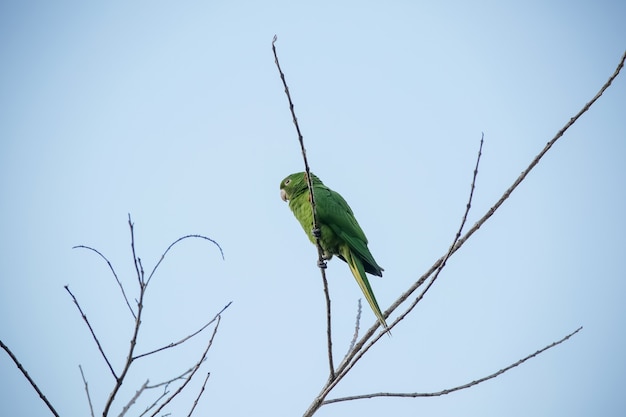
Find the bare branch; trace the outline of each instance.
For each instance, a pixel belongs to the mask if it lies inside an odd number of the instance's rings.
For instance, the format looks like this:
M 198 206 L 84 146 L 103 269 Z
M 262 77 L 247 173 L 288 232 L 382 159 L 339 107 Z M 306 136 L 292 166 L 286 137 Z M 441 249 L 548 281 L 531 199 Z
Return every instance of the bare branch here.
M 150 274 L 146 283 L 147 284 L 149 283 L 158 268 L 171 248 L 181 241 L 190 238 L 197 238 L 206 240 L 211 242 L 217 246 L 223 259 L 224 259 L 224 254 L 222 249 L 220 245 L 214 240 L 202 235 L 194 234 L 190 234 L 192 235 L 187 235 L 179 238 L 169 245 L 155 266 Z
M 101 354 L 108 366 L 111 372 L 115 379 L 118 379 L 117 375 L 112 366 L 108 358 L 104 352 L 100 342 L 95 333 L 90 323 L 73 293 L 70 290 L 68 285 L 63 286 L 72 298 L 74 303 L 77 307 L 83 319 L 87 325 L 98 348 Z
M 392 329 L 407 316 L 424 296 L 434 283 L 445 266 L 448 258 L 452 255 L 454 248 L 460 237 L 470 210 L 481 156 L 484 139 L 484 133 L 481 137 L 480 144 L 473 175 L 468 201 L 460 224 L 447 253 L 437 268 L 434 274 L 426 287 L 404 312 L 391 323 L 387 330 Z M 386 332 L 381 332 L 375 336 L 365 345 L 368 339 L 364 336 L 354 350 L 348 353 L 337 369 L 337 379 L 327 387 L 326 393 L 330 392 L 339 382 L 355 365 L 365 354 L 382 336 Z M 378 325 L 376 322 L 369 330 L 371 338 Z
M 534 158 L 528 166 L 504 193 L 500 199 L 491 207 L 483 217 L 476 222 L 472 228 L 456 241 L 451 250 L 435 262 L 427 272 L 423 275 L 384 312 L 384 317 L 388 317 L 397 307 L 403 303 L 432 275 L 438 271 L 451 255 L 455 253 L 496 211 L 512 193 L 551 148 L 578 119 L 598 100 L 619 74 L 624 65 L 626 58 L 626 51 L 622 56 L 616 69 L 599 91 L 577 114 L 568 121 Z M 323 403 L 325 398 L 328 394 L 364 352 L 360 352 L 364 345 L 372 336 L 378 326 L 377 322 L 363 335 L 353 350 L 338 367 L 336 379 L 328 381 L 303 415 L 312 416 Z M 379 334 L 368 346 L 365 351 L 377 341 L 382 334 Z M 400 318 L 398 318 L 389 328 L 393 327 Z M 414 308 L 410 305 L 409 309 Z M 416 301 L 422 298 L 418 297 Z
M 193 371 L 193 365 L 192 367 L 186 370 L 186 371 L 179 375 L 166 381 L 160 382 L 158 384 L 150 385 L 147 386 L 146 389 L 152 389 L 161 387 L 165 385 L 170 385 L 172 382 L 177 381 L 180 379 L 185 379 L 185 377 Z
M 195 364 L 191 367 L 182 373 L 166 381 L 161 382 L 153 385 L 149 385 L 145 388 L 148 389 L 154 389 L 163 386 L 167 386 L 176 381 L 179 380 L 185 379 L 186 376 L 192 372 L 195 366 Z
M 384 316 L 386 317 L 395 310 L 398 306 L 406 301 L 413 293 L 418 288 L 434 273 L 441 268 L 441 265 L 465 243 L 496 211 L 512 193 L 534 167 L 538 164 L 541 159 L 558 139 L 562 137 L 566 130 L 588 110 L 600 97 L 618 75 L 623 66 L 626 59 L 626 51 L 620 61 L 615 71 L 594 97 L 573 117 L 564 126 L 545 146 L 515 181 L 504 193 L 501 197 L 473 227 L 457 240 L 451 251 L 450 250 L 433 264 L 428 271 L 424 274 L 404 293 L 384 312 Z M 374 333 L 371 328 L 361 339 L 363 341 L 367 340 Z
M 191 417 L 203 393 L 204 393 L 207 382 L 210 376 L 210 372 L 208 372 L 206 377 L 201 388 L 200 392 L 199 392 L 187 417 Z
M 143 308 L 143 301 L 147 284 L 144 279 L 144 271 L 140 260 L 136 255 L 134 240 L 134 227 L 129 213 L 129 218 L 128 222 L 131 236 L 131 248 L 133 257 L 133 261 L 137 275 L 139 287 L 139 298 L 137 301 L 137 313 L 132 337 L 130 343 L 129 349 L 124 367 L 119 377 L 116 377 L 116 382 L 114 387 L 109 395 L 103 411 L 103 416 L 107 416 L 115 398 L 121 387 L 132 363 L 134 359 L 133 357 L 135 348 L 137 343 L 137 339 L 141 323 Z
M 88 384 L 84 375 L 83 370 L 81 365 L 79 363 L 79 368 L 81 375 L 82 379 L 84 383 L 86 394 L 87 397 L 90 410 L 91 417 L 95 417 L 92 402 L 90 396 L 88 385 Z
M 472 228 L 465 233 L 465 235 L 458 240 L 453 249 L 452 253 L 454 253 L 484 224 L 509 197 L 512 193 L 551 148 L 557 140 L 561 138 L 566 131 L 598 100 L 619 74 L 624 65 L 626 58 L 626 52 L 622 56 L 616 69 L 607 81 L 598 92 L 575 116 L 570 119 L 544 147 L 536 156 L 527 167 L 504 193 L 501 197 L 487 212 L 483 217 L 476 222 Z M 385 317 L 392 312 L 410 296 L 428 277 L 434 273 L 445 258 L 445 256 L 436 261 L 426 273 L 421 277 L 385 311 Z
M 350 344 L 345 356 L 344 357 L 344 361 L 347 356 L 353 349 L 357 341 L 360 327 L 360 322 L 362 311 L 362 307 L 361 300 L 359 297 L 358 302 L 357 309 L 357 313 L 355 321 L 355 328 L 354 332 L 353 337 Z
M 147 385 L 144 389 L 153 389 L 158 388 L 164 386 L 164 389 L 160 396 L 149 406 L 138 416 L 140 417 L 148 413 L 152 408 L 156 407 L 159 401 L 169 394 L 168 388 L 170 384 L 178 380 L 183 380 L 189 374 L 194 370 L 195 365 L 190 368 L 179 375 L 172 378 L 166 381 L 161 382 L 153 385 Z
M 456 387 L 435 392 L 423 393 L 413 392 L 415 393 L 376 393 L 337 398 L 325 401 L 322 403 L 323 405 L 346 401 L 378 397 L 407 397 L 411 398 L 420 397 L 432 397 L 445 395 L 457 391 L 469 388 L 496 377 L 519 365 L 551 348 L 552 348 L 564 342 L 580 331 L 582 327 L 579 328 L 558 341 L 554 342 L 506 367 L 499 370 L 487 376 Z
M 181 386 L 160 406 L 154 412 L 151 416 L 152 417 L 156 416 L 168 403 L 180 393 L 191 380 L 208 354 L 208 352 L 211 347 L 219 326 L 221 320 L 221 316 L 218 317 L 215 327 L 208 344 L 200 359 L 193 368 L 193 369 L 189 376 Z
M 456 245 L 459 240 L 467 220 L 473 198 L 480 161 L 482 154 L 482 150 L 484 142 L 484 132 L 481 136 L 480 144 L 472 179 L 470 191 L 465 211 L 458 229 L 448 251 L 439 264 L 432 278 L 426 287 L 406 310 L 392 323 L 391 327 L 393 327 L 408 315 L 424 296 L 434 283 L 445 266 L 447 261 L 452 254 Z
M 216 320 L 232 303 L 232 300 L 216 314 L 209 322 L 204 325 L 199 329 L 193 333 L 176 342 L 171 343 L 167 345 L 149 352 L 144 353 L 136 356 L 132 359 L 137 359 L 177 346 L 185 342 L 200 333 Z
M 35 390 L 39 396 L 54 416 L 59 417 L 59 415 L 52 405 L 41 391 L 37 385 L 22 365 L 17 358 L 9 348 L 9 347 L 0 340 L 0 346 L 9 356 L 17 367 Z
M 110 408 L 119 390 L 134 359 L 133 356 L 141 323 L 143 308 L 143 301 L 145 293 L 146 285 L 143 280 L 143 273 L 138 273 L 139 275 L 140 293 L 138 303 L 137 317 L 135 323 L 133 334 L 130 343 L 127 359 L 121 374 L 116 380 L 116 384 L 111 392 L 107 401 L 103 412 L 103 416 L 107 416 Z M 133 248 L 133 257 L 136 259 Z M 131 224 L 131 237 L 133 234 Z M 137 268 L 137 260 L 135 264 Z M 132 237 L 132 238 L 134 242 L 134 237 Z
M 78 245 L 73 247 L 72 249 L 81 248 L 90 250 L 94 252 L 100 256 L 106 262 L 114 276 L 116 280 L 124 298 L 127 305 L 134 319 L 136 319 L 136 316 L 129 302 L 122 284 L 117 275 L 112 265 L 108 259 L 100 252 L 94 248 L 82 245 Z
M 179 341 L 149 352 L 134 357 L 139 330 L 142 322 L 141 318 L 143 309 L 145 292 L 149 282 L 158 267 L 172 247 L 177 243 L 187 238 L 196 237 L 211 241 L 219 248 L 223 258 L 223 252 L 219 244 L 211 239 L 200 235 L 190 235 L 179 238 L 168 247 L 146 281 L 145 274 L 141 259 L 137 255 L 135 248 L 134 225 L 129 214 L 128 221 L 131 237 L 131 248 L 139 289 L 139 297 L 137 301 L 137 313 L 135 314 L 129 302 L 121 283 L 109 260 L 97 250 L 86 246 L 77 246 L 94 251 L 106 261 L 114 275 L 121 289 L 127 304 L 135 320 L 134 328 L 126 360 L 121 375 L 117 375 L 106 355 L 92 327 L 77 300 L 67 286 L 64 287 L 72 297 L 84 320 L 88 326 L 99 349 L 115 379 L 115 385 L 109 395 L 103 411 L 104 416 L 108 415 L 110 409 L 121 387 L 133 361 L 136 359 L 180 345 L 201 332 L 212 323 L 219 319 L 219 315 L 232 303 L 227 304 L 211 321 L 195 332 Z M 146 382 L 135 394 L 122 410 L 122 416 L 126 413 L 145 389 L 153 388 Z M 184 375 L 195 372 L 195 370 L 191 370 L 172 380 L 167 382 L 166 386 L 175 379 L 184 379 Z M 154 406 L 163 396 L 167 395 L 167 388 L 166 393 L 155 402 Z M 83 382 L 87 383 L 83 374 Z M 187 379 L 183 386 L 189 381 Z
M 332 331 L 331 308 L 331 302 L 327 278 L 326 277 L 324 268 L 320 268 L 321 273 L 323 282 L 324 293 L 326 302 L 326 309 L 327 331 L 327 350 L 329 369 L 329 379 L 334 379 L 336 375 L 335 374 L 333 355 L 332 346 Z
M 120 414 L 119 413 L 119 417 L 123 417 L 130 408 L 136 401 L 139 397 L 145 390 L 146 389 L 149 382 L 147 379 L 146 382 L 140 387 L 129 401 L 123 408 Z
M 147 282 L 146 284 L 144 277 L 145 277 L 144 269 L 142 263 L 141 258 L 137 257 L 136 260 L 136 262 L 139 266 L 140 275 L 141 279 L 141 286 L 142 284 L 145 288 L 147 286 Z
M 131 240 L 131 247 L 133 258 L 133 263 L 135 267 L 136 272 L 139 285 L 142 287 L 144 283 L 143 277 L 143 273 L 139 269 L 138 260 L 136 254 L 134 240 L 134 223 L 132 222 L 130 212 L 128 215 L 128 222 L 130 230 Z
M 139 415 L 139 417 L 141 417 L 145 415 L 158 404 L 158 402 L 169 394 L 168 387 L 169 387 L 169 383 L 168 381 L 165 385 L 164 389 L 160 396 Z M 151 387 L 146 387 L 149 388 Z
M 307 185 L 309 192 L 313 221 L 313 234 L 315 238 L 318 255 L 318 266 L 320 269 L 323 282 L 326 303 L 327 317 L 327 346 L 329 366 L 329 380 L 335 380 L 335 370 L 333 361 L 332 344 L 332 336 L 331 303 L 325 271 L 326 267 L 326 262 L 324 258 L 324 251 L 320 243 L 320 230 L 317 218 L 315 199 L 308 161 L 302 135 L 295 112 L 294 106 L 286 80 L 278 59 L 276 47 L 277 36 L 275 35 L 272 42 L 272 48 L 277 68 L 285 90 L 284 90 L 288 100 L 293 122 L 297 132 L 305 168 Z

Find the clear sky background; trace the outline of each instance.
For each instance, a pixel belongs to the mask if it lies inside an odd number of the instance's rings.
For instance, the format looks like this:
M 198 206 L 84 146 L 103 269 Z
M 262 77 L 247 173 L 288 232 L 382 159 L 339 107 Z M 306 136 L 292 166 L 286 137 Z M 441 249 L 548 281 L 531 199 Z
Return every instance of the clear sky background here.
M 613 71 L 626 47 L 625 4 L 619 1 L 363 2 L 2 2 L 0 14 L 0 338 L 10 346 L 62 416 L 89 415 L 78 364 L 82 364 L 98 415 L 114 382 L 64 286 L 71 286 L 117 370 L 124 361 L 133 323 L 108 267 L 92 252 L 71 248 L 81 244 L 95 247 L 109 258 L 132 298 L 137 296 L 127 220 L 129 212 L 135 223 L 136 251 L 150 271 L 168 245 L 180 236 L 198 232 L 218 241 L 226 260 L 210 242 L 186 239 L 170 252 L 149 288 L 138 352 L 150 350 L 176 340 L 199 328 L 230 300 L 213 347 L 192 390 L 165 411 L 185 416 L 206 370 L 212 373 L 196 415 L 245 416 L 301 416 L 327 379 L 324 301 L 315 251 L 277 191 L 281 179 L 303 168 L 296 135 L 270 47 L 273 34 L 295 103 L 313 171 L 348 200 L 370 241 L 370 250 L 385 269 L 384 278 L 371 278 L 379 303 L 385 309 L 447 249 L 464 210 L 481 133 L 486 137 L 469 226 L 482 216 L 553 135 L 596 93 Z M 439 391 L 483 377 L 584 326 L 576 337 L 496 379 L 440 398 L 365 400 L 326 406 L 316 415 L 403 416 L 626 416 L 624 381 L 626 373 L 626 244 L 626 74 L 622 74 L 597 104 L 574 125 L 494 217 L 453 258 L 425 300 L 353 370 L 329 397 L 384 391 Z M 359 290 L 343 261 L 329 263 L 336 355 L 342 358 L 352 335 Z M 115 415 L 147 378 L 154 384 L 189 367 L 208 339 L 208 333 L 182 350 L 136 364 L 111 415 Z M 50 414 L 5 353 L 0 353 L 0 416 L 44 416 Z M 364 306 L 362 325 L 369 328 L 375 316 Z

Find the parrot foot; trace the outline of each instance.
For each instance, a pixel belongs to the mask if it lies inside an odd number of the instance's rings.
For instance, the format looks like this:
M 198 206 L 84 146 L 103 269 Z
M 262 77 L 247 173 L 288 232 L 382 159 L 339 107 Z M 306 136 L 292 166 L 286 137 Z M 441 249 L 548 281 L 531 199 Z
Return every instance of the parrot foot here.
M 321 230 L 318 228 L 313 228 L 312 231 L 312 235 L 317 238 L 321 238 Z
M 322 269 L 326 269 L 327 267 L 327 263 L 323 260 L 318 260 L 318 267 Z

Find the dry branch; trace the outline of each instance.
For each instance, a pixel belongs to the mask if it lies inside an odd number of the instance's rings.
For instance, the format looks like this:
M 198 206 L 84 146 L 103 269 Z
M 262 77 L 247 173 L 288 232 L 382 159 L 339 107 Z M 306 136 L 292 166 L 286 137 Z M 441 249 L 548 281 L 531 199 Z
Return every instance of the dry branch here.
M 20 362 L 7 345 L 5 345 L 0 339 L 0 346 L 9 356 L 17 367 L 35 390 L 39 396 L 54 416 L 59 417 L 59 415 L 55 409 L 45 396 Z
M 403 303 L 430 277 L 440 269 L 442 264 L 451 256 L 487 221 L 512 193 L 558 139 L 562 137 L 566 130 L 590 108 L 611 84 L 618 75 L 623 66 L 626 59 L 626 53 L 624 53 L 615 71 L 599 91 L 575 116 L 570 119 L 562 129 L 558 131 L 554 138 L 548 142 L 545 146 L 495 204 L 489 209 L 485 215 L 472 226 L 463 236 L 459 238 L 451 249 L 434 263 L 427 272 L 423 275 L 404 293 L 384 312 L 385 318 L 399 307 Z M 362 349 L 365 344 L 373 335 L 377 327 L 375 323 L 362 337 L 355 347 L 355 351 Z M 410 305 L 401 315 L 410 312 L 414 306 Z M 346 365 L 345 360 L 338 368 L 338 373 Z M 373 341 L 367 348 L 368 349 L 377 341 Z M 414 303 L 422 299 L 419 295 Z M 393 327 L 398 319 L 389 326 Z
M 121 291 L 125 301 L 134 319 L 137 319 L 134 310 L 133 310 L 127 297 L 123 285 L 119 279 L 117 274 L 110 261 L 99 251 L 94 248 L 87 246 L 82 245 L 78 245 L 73 247 L 72 249 L 80 248 L 90 250 L 97 254 L 106 262 L 115 278 L 116 281 Z
M 345 359 L 353 349 L 357 341 L 360 328 L 360 322 L 362 311 L 362 307 L 361 300 L 359 297 L 357 305 L 357 314 L 355 320 L 355 328 L 352 340 L 351 341 L 348 349 L 344 357 L 344 361 Z
M 199 368 L 202 363 L 205 359 L 212 344 L 220 324 L 221 316 L 218 315 L 218 318 L 214 330 L 206 348 L 202 355 L 201 359 L 197 362 L 189 376 L 181 386 L 150 416 L 152 417 L 156 416 L 164 407 L 184 389 L 191 380 Z
M 108 366 L 114 378 L 118 379 L 117 375 L 103 349 L 101 344 L 92 327 L 87 317 L 83 311 L 81 307 L 76 298 L 69 288 L 66 284 L 64 287 L 69 294 L 72 298 L 74 303 L 78 309 L 84 321 L 88 327 L 97 346 L 101 354 Z
M 442 259 L 427 286 L 413 302 L 407 310 L 393 321 L 389 327 L 390 330 L 394 327 L 408 315 L 432 286 L 445 266 L 448 258 L 452 255 L 453 250 L 461 235 L 471 207 L 482 151 L 484 140 L 484 135 L 482 135 L 474 169 L 470 190 L 464 213 L 453 240 L 446 254 Z M 336 379 L 328 384 L 325 390 L 319 395 L 317 404 L 320 406 L 324 404 L 323 400 L 330 392 L 356 364 L 366 353 L 373 345 L 377 343 L 384 333 L 380 333 L 375 336 L 372 334 L 378 326 L 376 324 L 370 328 L 368 332 L 372 338 L 371 340 L 365 336 L 363 337 L 351 352 L 349 352 L 338 367 L 336 374 Z
M 423 275 L 382 314 L 386 318 L 411 297 L 416 290 L 420 287 L 430 278 L 428 285 L 396 319 L 389 327 L 390 330 L 405 317 L 409 314 L 434 283 L 448 260 L 498 209 L 550 149 L 579 118 L 598 100 L 619 74 L 624 65 L 626 58 L 625 52 L 613 74 L 594 97 L 573 117 L 568 121 L 534 158 L 528 166 L 505 192 L 501 197 L 471 229 L 461 236 L 471 206 L 480 159 L 482 153 L 483 137 L 481 140 L 468 201 L 460 226 L 450 247 L 446 253 L 434 263 L 430 269 Z M 288 100 L 293 122 L 296 128 L 304 162 L 313 215 L 314 227 L 314 233 L 318 249 L 318 264 L 321 268 L 327 306 L 327 339 L 330 373 L 329 379 L 304 414 L 305 417 L 313 415 L 322 405 L 338 401 L 338 399 L 325 401 L 326 397 L 330 392 L 360 359 L 380 338 L 384 331 L 373 337 L 374 333 L 379 326 L 378 321 L 366 332 L 347 355 L 336 370 L 333 365 L 331 327 L 331 313 L 327 282 L 324 271 L 325 265 L 323 257 L 323 251 L 320 245 L 316 215 L 314 198 L 308 162 L 302 136 L 285 76 L 279 64 L 275 44 L 278 37 L 274 36 L 272 43 L 272 48 L 275 60 Z M 487 377 L 459 387 L 442 391 L 446 393 L 469 387 L 495 377 L 552 347 L 566 340 L 580 330 L 580 328 L 560 341 L 530 355 L 514 364 Z M 360 398 L 360 396 L 343 399 L 341 401 Z M 423 396 L 416 393 L 409 393 L 410 396 Z M 365 398 L 369 398 L 373 394 L 368 394 Z
M 146 290 L 157 269 L 171 249 L 180 241 L 190 238 L 199 238 L 215 243 L 224 259 L 224 254 L 218 243 L 207 237 L 200 235 L 186 235 L 171 243 L 164 252 L 146 280 L 141 259 L 137 255 L 135 247 L 134 224 L 129 213 L 128 222 L 131 238 L 131 248 L 138 287 L 137 312 L 131 307 L 122 284 L 110 261 L 100 252 L 93 248 L 85 246 L 78 246 L 74 248 L 84 248 L 95 252 L 106 262 L 114 276 L 122 292 L 124 298 L 134 318 L 133 330 L 127 355 L 121 373 L 116 373 L 90 323 L 73 293 L 65 286 L 66 291 L 70 294 L 82 317 L 87 325 L 98 348 L 109 368 L 115 380 L 115 384 L 104 406 L 103 416 L 107 416 L 117 396 L 133 362 L 138 359 L 181 345 L 200 333 L 210 325 L 216 323 L 215 327 L 207 348 L 201 357 L 194 366 L 180 375 L 168 381 L 155 385 L 150 386 L 147 381 L 140 387 L 122 409 L 120 416 L 125 415 L 145 390 L 165 385 L 164 393 L 151 406 L 146 409 L 142 415 L 158 405 L 161 400 L 166 397 L 169 392 L 166 387 L 175 380 L 184 379 L 184 381 L 174 394 L 167 398 L 165 402 L 161 404 L 155 413 L 157 413 L 183 390 L 206 357 L 208 350 L 211 346 L 219 325 L 220 315 L 230 306 L 231 301 L 217 313 L 211 320 L 196 331 L 177 341 L 148 352 L 138 355 L 134 353 L 137 345 L 139 332 L 141 325 Z M 81 373 L 89 401 L 93 417 L 93 410 L 86 380 L 81 367 Z
M 202 235 L 195 234 L 191 234 L 179 238 L 169 245 L 168 247 L 162 255 L 150 274 L 146 283 L 149 283 L 158 268 L 168 253 L 175 245 L 183 240 L 190 238 L 197 238 L 205 240 L 213 243 L 219 250 L 222 258 L 224 261 L 224 254 L 222 249 L 220 245 L 214 240 Z
M 335 376 L 335 369 L 333 360 L 332 343 L 332 334 L 331 303 L 327 278 L 325 272 L 326 266 L 326 262 L 323 255 L 324 251 L 320 243 L 320 230 L 317 218 L 315 199 L 308 161 L 302 135 L 294 109 L 294 106 L 287 83 L 279 62 L 275 44 L 277 40 L 277 36 L 275 35 L 272 42 L 272 48 L 276 65 L 280 75 L 285 91 L 288 100 L 293 122 L 297 132 L 305 168 L 307 185 L 309 193 L 313 219 L 313 236 L 315 236 L 318 255 L 318 266 L 321 272 L 326 303 L 327 337 L 327 348 L 329 367 L 329 380 L 334 380 Z
M 157 349 L 135 356 L 133 359 L 139 359 L 139 358 L 154 354 L 164 350 L 172 348 L 178 346 L 200 333 L 205 329 L 211 324 L 216 321 L 221 314 L 233 303 L 230 302 L 225 306 L 208 322 L 196 331 L 186 336 L 182 339 L 176 342 L 173 342 L 167 345 Z
M 323 401 L 322 405 L 325 405 L 340 402 L 353 400 L 364 399 L 379 397 L 401 397 L 405 398 L 428 397 L 433 397 L 445 395 L 457 391 L 469 388 L 496 377 L 520 365 L 530 359 L 535 357 L 543 352 L 564 342 L 580 331 L 583 327 L 580 327 L 561 339 L 546 346 L 508 366 L 497 371 L 489 375 L 462 385 L 456 387 L 434 392 L 421 393 L 417 392 L 409 393 L 375 393 L 336 398 L 334 399 Z
M 189 412 L 187 417 L 191 417 L 201 397 L 205 390 L 206 385 L 211 374 L 208 372 L 206 377 L 198 394 Z
M 91 417 L 95 417 L 93 407 L 89 390 L 87 381 L 86 379 L 81 365 L 79 365 L 79 368 L 84 385 L 89 406 L 90 410 L 90 413 Z
M 134 404 L 139 397 L 146 389 L 148 385 L 149 381 L 150 380 L 146 380 L 144 384 L 135 393 L 124 407 L 118 417 L 123 417 L 126 413 Z

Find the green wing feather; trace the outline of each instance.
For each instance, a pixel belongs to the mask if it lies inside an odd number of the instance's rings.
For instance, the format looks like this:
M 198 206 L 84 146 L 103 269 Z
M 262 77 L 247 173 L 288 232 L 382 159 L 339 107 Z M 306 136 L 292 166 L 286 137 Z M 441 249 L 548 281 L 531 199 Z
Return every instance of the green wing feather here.
M 338 241 L 333 243 L 337 246 L 336 254 L 345 259 L 345 256 L 337 249 L 343 242 L 360 258 L 366 271 L 377 276 L 382 276 L 383 268 L 377 264 L 367 246 L 368 241 L 364 233 L 358 223 L 350 207 L 340 194 L 324 186 L 318 186 L 314 188 L 316 203 L 316 209 L 319 221 L 331 228 Z
M 328 226 L 334 233 L 326 239 L 322 230 L 323 245 L 328 245 L 331 250 L 348 264 L 353 275 L 374 313 L 385 329 L 388 327 L 378 304 L 365 272 L 382 277 L 383 268 L 377 264 L 367 246 L 368 241 L 348 204 L 340 194 L 322 185 L 316 185 L 314 189 L 317 215 L 320 223 Z

